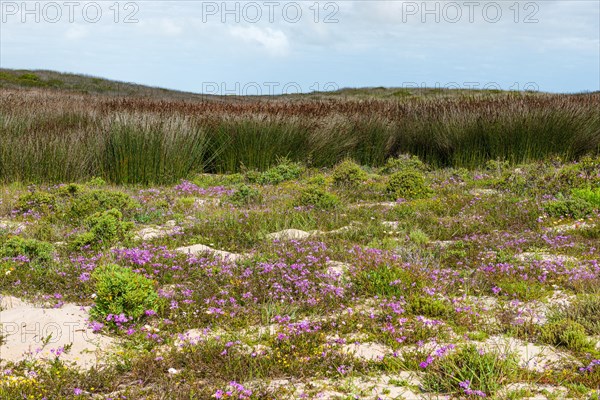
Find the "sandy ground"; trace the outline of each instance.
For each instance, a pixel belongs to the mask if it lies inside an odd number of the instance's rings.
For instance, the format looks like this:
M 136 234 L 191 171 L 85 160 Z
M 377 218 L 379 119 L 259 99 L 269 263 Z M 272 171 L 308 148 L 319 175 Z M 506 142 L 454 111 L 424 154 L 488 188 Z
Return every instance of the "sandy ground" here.
M 98 365 L 103 355 L 107 354 L 113 341 L 105 336 L 93 333 L 92 329 L 88 327 L 88 308 L 68 303 L 59 308 L 43 308 L 23 301 L 15 297 L 5 296 L 0 299 L 0 331 L 4 339 L 0 349 L 0 360 L 5 361 L 17 361 L 27 358 L 53 360 L 58 353 L 61 360 L 74 363 L 81 368 L 90 368 Z M 60 351 L 65 347 L 72 346 L 68 352 Z

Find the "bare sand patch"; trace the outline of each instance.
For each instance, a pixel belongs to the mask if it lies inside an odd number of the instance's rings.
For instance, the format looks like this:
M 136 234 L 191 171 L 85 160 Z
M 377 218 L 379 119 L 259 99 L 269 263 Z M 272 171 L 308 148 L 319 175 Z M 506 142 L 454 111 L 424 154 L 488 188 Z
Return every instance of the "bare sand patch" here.
M 109 352 L 113 342 L 111 338 L 93 332 L 88 323 L 88 315 L 89 307 L 84 307 L 74 304 L 68 303 L 59 308 L 42 308 L 12 296 L 1 297 L 0 328 L 4 341 L 0 348 L 0 360 L 16 362 L 27 358 L 34 359 L 52 360 L 58 355 L 61 360 L 74 363 L 79 367 L 87 369 L 99 365 L 103 356 Z M 68 353 L 62 351 L 70 346 Z

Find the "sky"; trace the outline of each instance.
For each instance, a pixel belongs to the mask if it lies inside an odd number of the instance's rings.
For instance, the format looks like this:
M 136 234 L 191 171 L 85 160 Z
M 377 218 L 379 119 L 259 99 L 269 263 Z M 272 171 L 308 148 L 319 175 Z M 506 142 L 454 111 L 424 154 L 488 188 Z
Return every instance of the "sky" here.
M 600 0 L 478 1 L 221 1 L 25 1 L 0 0 L 0 68 L 43 69 L 86 74 L 123 81 L 200 93 L 225 94 L 278 94 L 353 87 L 463 87 L 556 92 L 600 91 Z

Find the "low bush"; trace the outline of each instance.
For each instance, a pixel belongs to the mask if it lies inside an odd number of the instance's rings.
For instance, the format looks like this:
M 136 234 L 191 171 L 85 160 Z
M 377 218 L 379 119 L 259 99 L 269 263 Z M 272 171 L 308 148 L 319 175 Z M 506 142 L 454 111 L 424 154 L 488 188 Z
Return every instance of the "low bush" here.
M 384 166 L 380 169 L 380 173 L 387 175 L 402 171 L 409 170 L 426 171 L 429 169 L 427 165 L 420 160 L 419 157 L 413 155 L 407 154 L 402 154 L 395 158 L 389 158 L 386 162 Z
M 257 182 L 261 184 L 277 184 L 286 181 L 298 178 L 302 173 L 304 169 L 300 163 L 295 163 L 288 160 L 284 158 L 274 167 L 270 168 L 266 171 L 258 175 Z
M 510 164 L 508 161 L 504 160 L 490 160 L 485 163 L 485 170 L 489 172 L 494 173 L 498 175 L 501 175 L 510 168 Z
M 594 208 L 592 205 L 585 200 L 576 197 L 572 198 L 566 198 L 562 196 L 558 196 L 556 200 L 548 201 L 543 206 L 545 212 L 551 217 L 570 217 L 576 219 L 584 218 L 592 215 Z
M 153 309 L 157 306 L 158 296 L 155 290 L 153 282 L 149 279 L 127 268 L 113 264 L 109 264 L 96 268 L 92 274 L 92 278 L 95 284 L 95 290 L 96 296 L 95 303 L 90 312 L 93 319 L 100 321 L 106 321 L 106 317 L 110 315 L 124 315 L 134 320 L 138 320 L 144 316 L 145 311 Z
M 431 195 L 432 191 L 428 186 L 422 173 L 414 170 L 405 170 L 407 171 L 402 171 L 392 174 L 389 179 L 387 185 L 386 190 L 392 199 L 396 199 L 400 198 L 411 199 L 425 198 Z
M 473 345 L 469 345 L 447 355 L 435 358 L 425 368 L 424 386 L 429 390 L 445 393 L 454 393 L 457 397 L 470 396 L 484 397 L 492 396 L 504 385 L 509 382 L 516 376 L 518 369 L 518 362 L 516 357 L 513 353 L 503 354 L 482 350 Z
M 596 209 L 600 209 L 600 187 L 594 188 L 572 189 L 572 195 L 574 198 L 584 200 Z
M 442 299 L 438 299 L 428 296 L 417 295 L 411 297 L 408 302 L 407 312 L 416 315 L 420 315 L 433 318 L 448 317 L 453 314 L 454 308 L 451 303 Z
M 340 200 L 336 195 L 332 194 L 317 186 L 309 186 L 302 191 L 298 200 L 297 201 L 297 205 L 304 206 L 313 206 L 318 209 L 330 209 L 334 208 L 340 204 Z
M 600 335 L 600 294 L 585 294 L 577 298 L 573 303 L 559 311 L 558 315 L 564 318 L 568 318 L 582 325 L 588 334 L 593 335 Z
M 588 351 L 594 349 L 594 344 L 586 335 L 585 327 L 581 324 L 570 319 L 561 319 L 556 321 L 547 323 L 541 327 L 540 338 L 542 342 L 556 346 L 562 346 L 574 351 Z
M 351 160 L 344 160 L 333 169 L 332 177 L 334 185 L 342 187 L 355 187 L 357 186 L 368 178 L 367 173 L 357 164 Z
M 124 244 L 128 243 L 131 239 L 131 230 L 134 224 L 130 222 L 123 221 L 123 215 L 118 209 L 113 209 L 106 211 L 97 213 L 85 219 L 84 224 L 89 230 L 74 237 L 71 246 L 76 249 L 86 246 L 90 246 L 94 248 L 106 248 L 120 242 Z
M 259 190 L 244 184 L 238 186 L 233 194 L 229 196 L 229 200 L 232 204 L 240 206 L 258 203 L 263 199 Z
M 595 224 L 597 225 L 591 226 L 588 228 L 580 229 L 579 234 L 585 238 L 592 239 L 600 239 L 600 224 Z
M 410 240 L 416 244 L 419 245 L 424 245 L 428 243 L 429 243 L 430 239 L 426 233 L 419 229 L 415 229 L 410 231 L 409 236 Z
M 25 212 L 30 210 L 35 211 L 44 211 L 49 209 L 55 206 L 57 200 L 56 196 L 50 193 L 44 191 L 36 190 L 35 191 L 26 193 L 26 194 L 20 196 L 17 202 L 17 209 L 20 211 Z
M 49 243 L 33 239 L 26 239 L 16 236 L 10 238 L 0 246 L 0 257 L 9 257 L 26 256 L 31 262 L 46 263 L 52 261 L 54 254 L 54 246 Z
M 74 198 L 68 211 L 68 216 L 76 220 L 81 220 L 93 214 L 113 209 L 117 209 L 122 213 L 129 213 L 139 206 L 138 202 L 133 199 L 132 197 L 125 193 L 117 191 L 99 190 L 84 191 L 81 195 Z

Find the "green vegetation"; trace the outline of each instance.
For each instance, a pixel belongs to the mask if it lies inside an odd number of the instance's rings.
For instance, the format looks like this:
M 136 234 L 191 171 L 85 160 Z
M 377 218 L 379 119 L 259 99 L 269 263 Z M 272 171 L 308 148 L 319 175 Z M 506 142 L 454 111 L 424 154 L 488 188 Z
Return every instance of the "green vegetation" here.
M 587 217 L 592 214 L 594 207 L 588 202 L 580 197 L 566 198 L 559 195 L 557 200 L 550 201 L 545 204 L 544 208 L 547 214 L 553 217 L 570 217 L 578 219 Z
M 299 178 L 304 170 L 303 166 L 299 163 L 292 162 L 287 159 L 283 159 L 278 161 L 277 165 L 268 169 L 264 172 L 257 175 L 256 179 L 250 179 L 262 184 L 278 184 L 287 181 Z
M 259 190 L 251 187 L 244 184 L 241 184 L 236 188 L 234 193 L 228 199 L 234 204 L 240 206 L 258 203 L 261 201 L 261 196 Z
M 553 322 L 551 322 L 543 326 L 540 338 L 543 342 L 557 346 L 563 346 L 575 351 L 591 351 L 594 347 L 594 343 L 587 337 L 585 327 L 579 323 L 569 319 L 563 319 Z
M 124 314 L 127 317 L 136 320 L 140 319 L 144 314 L 146 310 L 153 310 L 157 305 L 158 297 L 151 280 L 133 272 L 128 268 L 121 267 L 113 264 L 109 264 L 97 268 L 92 275 L 95 285 L 97 295 L 94 306 L 91 311 L 91 315 L 95 318 L 101 321 L 112 321 L 106 318 L 110 315 L 117 316 Z
M 97 213 L 86 218 L 83 222 L 88 231 L 84 233 L 74 236 L 73 240 L 71 244 L 75 249 L 90 246 L 94 248 L 107 248 L 119 242 L 126 244 L 131 238 L 130 232 L 133 227 L 133 223 L 123 221 L 123 215 L 118 209 L 113 209 Z
M 353 188 L 358 186 L 368 178 L 367 173 L 361 169 L 359 165 L 350 160 L 345 160 L 339 164 L 333 169 L 332 178 L 334 184 L 338 186 Z
M 0 353 L 0 399 L 49 399 L 338 399 L 447 398 L 504 400 L 545 395 L 549 399 L 595 399 L 600 385 L 600 246 L 599 171 L 597 123 L 592 114 L 600 94 L 568 95 L 376 88 L 267 98 L 201 98 L 95 79 L 44 72 L 0 70 L 0 88 L 0 190 Z M 58 336 L 51 320 L 76 329 Z M 52 78 L 62 82 L 59 89 L 49 83 Z
M 43 264 L 52 261 L 54 254 L 54 248 L 52 244 L 34 239 L 26 239 L 17 236 L 9 238 L 9 239 L 0 245 L 0 257 L 9 257 L 26 256 L 32 263 Z
M 425 180 L 424 176 L 420 172 L 413 170 L 403 170 L 395 173 L 391 175 L 388 181 L 386 189 L 392 200 L 401 198 L 408 199 L 415 199 L 428 197 L 432 193 Z
M 93 79 L 59 75 L 44 71 L 18 73 L 2 69 L 0 78 L 0 179 L 6 182 L 44 182 L 85 181 L 97 176 L 111 183 L 161 184 L 174 182 L 200 172 L 238 172 L 244 170 L 268 171 L 284 157 L 288 160 L 287 171 L 273 169 L 261 178 L 264 183 L 276 183 L 285 177 L 294 162 L 303 162 L 315 167 L 331 167 L 350 157 L 363 166 L 378 167 L 386 174 L 406 169 L 423 170 L 426 166 L 403 154 L 415 155 L 431 166 L 480 167 L 490 160 L 501 160 L 513 164 L 545 159 L 555 156 L 569 161 L 599 151 L 600 118 L 596 110 L 600 94 L 558 95 L 535 93 L 495 93 L 483 91 L 444 91 L 440 93 L 424 90 L 409 96 L 387 96 L 347 97 L 331 93 L 327 102 L 320 101 L 323 95 L 239 100 L 195 96 L 183 93 L 165 93 L 159 90 Z M 39 94 L 32 96 L 9 88 L 37 86 Z M 109 97 L 105 93 L 137 94 L 141 97 Z M 154 99 L 141 96 L 142 92 L 155 95 Z M 65 82 L 59 85 L 51 84 L 52 79 Z M 69 96 L 70 90 L 85 92 Z
M 307 188 L 303 189 L 299 198 L 297 204 L 301 206 L 313 206 L 318 209 L 331 209 L 336 207 L 340 202 L 339 198 L 334 194 L 328 192 L 324 190 L 318 186 L 308 186 Z
M 588 334 L 593 335 L 600 335 L 600 294 L 595 293 L 591 294 L 585 294 L 578 297 L 573 303 L 568 306 L 560 308 L 558 314 L 558 319 L 569 319 L 583 326 Z
M 517 361 L 514 354 L 499 354 L 495 352 L 478 350 L 476 346 L 471 345 L 460 348 L 453 353 L 434 361 L 426 370 L 425 386 L 436 391 L 453 393 L 459 396 L 463 395 L 477 397 L 485 397 L 495 394 L 506 382 L 510 382 L 517 373 Z
M 600 187 L 593 188 L 595 189 L 590 188 L 580 189 L 573 189 L 572 193 L 573 197 L 586 201 L 596 209 L 600 209 Z

